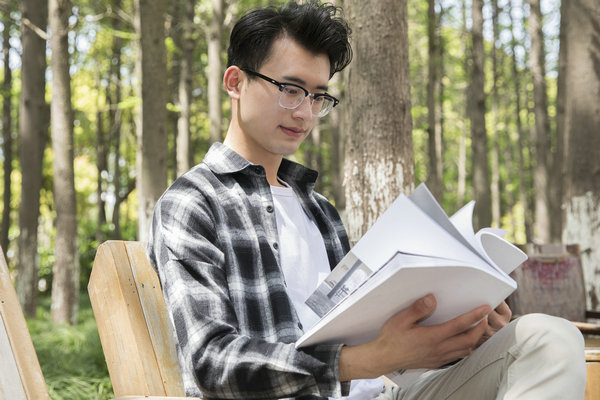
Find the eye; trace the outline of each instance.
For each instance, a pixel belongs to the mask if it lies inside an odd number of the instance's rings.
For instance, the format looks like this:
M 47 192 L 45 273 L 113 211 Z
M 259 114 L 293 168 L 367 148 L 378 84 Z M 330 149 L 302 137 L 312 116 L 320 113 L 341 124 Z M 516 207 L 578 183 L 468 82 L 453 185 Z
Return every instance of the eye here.
M 283 92 L 284 90 L 286 94 L 292 95 L 296 95 L 300 93 L 301 92 L 300 89 L 293 86 L 284 86 L 283 88 Z

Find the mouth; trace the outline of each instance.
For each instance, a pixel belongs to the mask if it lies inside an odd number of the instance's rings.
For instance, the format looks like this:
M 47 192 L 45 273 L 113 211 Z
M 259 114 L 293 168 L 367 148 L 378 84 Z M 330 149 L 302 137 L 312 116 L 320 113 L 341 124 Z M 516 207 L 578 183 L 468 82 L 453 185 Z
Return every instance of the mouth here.
M 285 134 L 294 138 L 299 138 L 303 136 L 305 132 L 305 130 L 300 128 L 292 127 L 280 126 L 281 129 Z

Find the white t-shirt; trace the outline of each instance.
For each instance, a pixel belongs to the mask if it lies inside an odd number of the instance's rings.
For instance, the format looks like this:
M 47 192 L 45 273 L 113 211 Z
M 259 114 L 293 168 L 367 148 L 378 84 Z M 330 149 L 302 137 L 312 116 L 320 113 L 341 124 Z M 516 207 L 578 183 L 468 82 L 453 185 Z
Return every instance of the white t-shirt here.
M 330 272 L 328 257 L 322 236 L 315 224 L 304 211 L 296 195 L 291 188 L 271 186 L 273 197 L 279 239 L 280 259 L 288 293 L 295 308 L 305 331 L 309 329 L 318 322 L 319 318 L 305 303 L 305 301 Z M 383 391 L 383 379 L 377 379 L 352 381 L 350 395 L 342 399 L 355 400 L 373 399 Z

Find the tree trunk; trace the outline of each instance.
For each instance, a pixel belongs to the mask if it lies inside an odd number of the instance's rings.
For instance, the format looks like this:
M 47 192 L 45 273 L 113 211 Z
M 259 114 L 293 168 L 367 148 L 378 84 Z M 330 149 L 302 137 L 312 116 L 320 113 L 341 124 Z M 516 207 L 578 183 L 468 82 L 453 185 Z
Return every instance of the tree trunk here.
M 463 206 L 466 190 L 467 149 L 466 140 L 466 134 L 470 113 L 470 101 L 469 90 L 465 90 L 465 103 L 466 105 L 464 111 L 465 114 L 463 119 L 465 122 L 460 132 L 459 145 L 459 154 L 457 162 L 457 208 Z M 461 0 L 461 17 L 462 24 L 461 35 L 463 42 L 463 64 L 465 76 L 468 76 L 470 72 L 469 62 L 470 58 L 467 24 L 466 7 L 467 9 L 466 0 Z
M 441 83 L 439 69 L 440 64 L 438 51 L 439 43 L 438 17 L 435 10 L 435 0 L 428 0 L 428 52 L 429 56 L 428 63 L 427 96 L 428 120 L 428 158 L 429 162 L 428 171 L 428 187 L 438 202 L 442 203 L 442 147 L 441 132 L 438 126 L 438 122 L 436 113 L 437 109 L 436 94 L 437 90 Z
M 110 68 L 110 83 L 107 88 L 107 96 L 110 100 L 109 105 L 110 126 L 109 137 L 112 142 L 114 155 L 113 172 L 113 180 L 115 201 L 112 213 L 113 239 L 121 239 L 120 218 L 120 206 L 122 201 L 121 186 L 121 127 L 122 111 L 119 107 L 122 98 L 121 77 L 121 65 L 122 63 L 121 50 L 123 44 L 121 38 L 115 35 L 113 38 L 112 48 L 111 52 L 113 61 Z M 122 21 L 118 18 L 112 18 L 112 27 L 114 31 L 118 31 L 122 29 Z M 114 0 L 113 6 L 116 11 L 121 8 L 121 0 Z
M 9 232 L 11 220 L 11 180 L 13 156 L 13 132 L 11 110 L 12 112 L 12 73 L 9 62 L 10 42 L 10 31 L 12 24 L 8 11 L 2 21 L 4 27 L 2 51 L 3 55 L 3 66 L 4 72 L 2 90 L 4 94 L 3 99 L 2 125 L 3 137 L 2 151 L 4 156 L 3 169 L 4 182 L 3 183 L 3 202 L 2 221 L 0 231 L 0 246 L 5 253 L 9 251 Z
M 597 131 L 600 124 L 600 112 L 598 98 L 600 91 L 600 61 L 598 57 L 600 53 L 600 4 L 595 0 L 573 0 L 565 3 L 566 19 L 564 26 L 566 30 L 564 47 L 566 47 L 565 89 L 565 126 L 568 138 L 565 220 L 563 235 L 563 242 L 580 246 L 589 303 L 592 309 L 599 309 L 600 288 L 598 277 L 600 273 L 600 189 L 600 136 Z
M 414 183 L 414 166 L 412 145 L 407 16 L 406 0 L 388 0 L 371 3 L 365 8 L 363 0 L 350 0 L 346 6 L 346 12 L 353 28 L 354 61 L 346 72 L 347 96 L 344 104 L 345 110 L 344 130 L 349 132 L 344 165 L 349 235 L 352 242 L 357 241 L 399 194 L 412 190 Z
M 97 224 L 96 239 L 98 243 L 102 243 L 105 239 L 103 229 L 107 222 L 106 211 L 106 191 L 107 193 L 106 176 L 108 173 L 108 150 L 109 142 L 106 134 L 104 130 L 103 117 L 103 113 L 98 96 L 96 118 L 96 148 L 97 186 L 96 190 L 97 198 L 97 205 L 98 209 Z M 99 71 L 96 80 L 97 87 L 101 87 L 100 84 L 101 77 Z
M 78 304 L 79 284 L 79 264 L 77 242 L 77 212 L 74 179 L 73 116 L 71 101 L 68 42 L 68 19 L 71 14 L 71 2 L 67 0 L 49 0 L 49 8 L 51 36 L 50 41 L 52 55 L 51 61 L 52 73 L 52 91 L 51 114 L 52 141 L 54 156 L 54 194 L 56 214 L 55 251 L 55 262 L 53 270 L 52 299 L 51 311 L 53 322 L 76 324 Z
M 550 243 L 550 208 L 548 192 L 550 139 L 550 129 L 548 111 L 548 104 L 545 77 L 545 62 L 544 39 L 542 28 L 542 19 L 539 0 L 530 0 L 529 28 L 531 40 L 530 66 L 532 74 L 534 91 L 535 137 L 536 144 L 535 148 L 536 162 L 534 177 L 536 194 L 535 211 L 535 223 L 534 234 L 537 241 L 544 243 Z
M 177 175 L 181 175 L 190 169 L 191 165 L 191 150 L 190 146 L 191 140 L 190 124 L 191 108 L 192 86 L 192 70 L 194 49 L 193 30 L 194 6 L 196 1 L 192 0 L 185 0 L 185 9 L 183 15 L 183 26 L 182 49 L 181 63 L 178 90 L 178 94 L 179 116 L 177 126 Z M 212 115 L 211 118 L 211 133 L 212 131 Z M 212 90 L 209 83 L 209 91 Z M 209 93 L 209 103 L 211 98 Z
M 565 85 L 567 48 L 566 45 L 566 26 L 568 19 L 565 2 L 561 2 L 561 15 L 559 39 L 558 71 L 556 103 L 556 149 L 551 167 L 551 176 L 553 176 L 553 183 L 550 188 L 550 195 L 552 215 L 553 215 L 551 226 L 551 241 L 559 243 L 562 239 L 562 233 L 564 217 L 563 205 L 565 193 L 566 179 L 566 167 L 565 160 L 568 153 L 566 147 L 568 143 L 567 132 L 565 125 L 565 101 L 566 89 Z
M 484 59 L 483 34 L 483 17 L 482 12 L 483 0 L 472 0 L 472 75 L 470 91 L 470 114 L 471 127 L 473 184 L 474 198 L 477 203 L 474 218 L 474 225 L 479 228 L 490 226 L 491 222 L 491 200 L 487 145 L 487 137 L 485 121 L 486 99 L 484 88 Z
M 516 54 L 516 45 L 517 41 L 514 30 L 514 21 L 512 11 L 513 0 L 510 3 L 511 9 L 509 13 L 510 19 L 512 41 L 511 42 L 511 50 L 512 56 L 511 60 L 515 97 L 515 115 L 518 137 L 518 146 L 517 151 L 518 155 L 519 177 L 519 199 L 520 207 L 523 212 L 523 219 L 525 226 L 525 242 L 527 243 L 531 241 L 533 237 L 532 232 L 533 223 L 528 203 L 526 176 L 526 166 L 524 153 L 528 148 L 525 142 L 525 134 L 521 117 L 522 106 L 521 95 L 521 74 L 518 68 Z
M 22 307 L 26 315 L 35 316 L 37 308 L 37 291 L 39 262 L 37 245 L 38 237 L 38 220 L 40 213 L 40 192 L 42 180 L 42 168 L 43 152 L 46 141 L 49 117 L 45 97 L 46 41 L 29 27 L 22 24 L 21 90 L 19 120 L 20 156 L 22 173 L 21 198 L 19 209 L 19 225 L 20 229 L 18 259 L 17 293 Z M 22 16 L 42 31 L 46 30 L 48 14 L 47 2 L 43 0 L 22 0 Z
M 346 203 L 344 189 L 344 183 L 342 177 L 344 146 L 345 136 L 343 131 L 340 127 L 341 123 L 341 117 L 340 107 L 338 106 L 331 111 L 329 115 L 330 129 L 330 137 L 331 155 L 330 159 L 331 165 L 330 167 L 332 179 L 332 188 L 333 198 L 336 208 L 345 214 Z M 332 77 L 329 84 L 330 88 L 329 92 L 335 97 L 341 99 L 341 103 L 345 101 L 341 94 L 340 87 L 342 84 L 343 74 L 337 74 Z M 343 110 L 344 104 L 341 108 Z
M 135 26 L 139 41 L 137 65 L 138 79 L 141 85 L 139 89 L 141 93 L 142 105 L 139 110 L 139 121 L 137 125 L 137 174 L 138 214 L 138 237 L 142 242 L 148 239 L 154 205 L 167 186 L 167 147 L 168 149 L 167 130 L 168 119 L 166 106 L 168 90 L 166 68 L 166 56 L 164 27 L 166 4 L 164 0 L 155 1 L 147 0 L 135 0 L 136 12 Z
M 492 121 L 491 125 L 493 142 L 491 149 L 491 184 L 490 188 L 491 200 L 491 208 L 492 222 L 491 226 L 501 228 L 500 174 L 499 169 L 499 157 L 500 153 L 498 128 L 499 122 L 498 66 L 496 47 L 498 40 L 498 0 L 492 0 L 493 13 L 492 17 L 493 33 L 493 37 L 491 49 L 492 67 Z
M 223 73 L 221 64 L 222 40 L 222 28 L 224 17 L 224 0 L 212 0 L 213 10 L 213 15 L 210 26 L 208 38 L 208 64 L 209 62 L 208 83 L 209 115 L 210 123 L 210 136 L 211 142 L 215 142 L 222 141 L 222 131 L 221 90 Z

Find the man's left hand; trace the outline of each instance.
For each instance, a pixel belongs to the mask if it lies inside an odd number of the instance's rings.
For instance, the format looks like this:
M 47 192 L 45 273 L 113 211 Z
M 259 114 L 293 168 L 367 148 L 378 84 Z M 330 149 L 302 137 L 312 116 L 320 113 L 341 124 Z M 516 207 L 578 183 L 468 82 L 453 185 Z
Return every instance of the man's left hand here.
M 485 332 L 481 338 L 477 346 L 478 347 L 491 337 L 498 331 L 509 323 L 512 315 L 512 312 L 506 302 L 503 302 L 487 316 L 488 322 L 488 326 Z

